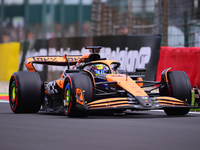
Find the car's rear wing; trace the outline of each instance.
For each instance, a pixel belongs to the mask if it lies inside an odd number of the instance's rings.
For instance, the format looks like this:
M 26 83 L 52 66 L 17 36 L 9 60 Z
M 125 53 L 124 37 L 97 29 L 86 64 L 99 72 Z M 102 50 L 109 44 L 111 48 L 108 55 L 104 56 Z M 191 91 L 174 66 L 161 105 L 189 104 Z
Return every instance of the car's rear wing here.
M 26 60 L 28 62 L 26 63 L 25 64 L 26 68 L 27 66 L 28 71 L 32 71 L 34 72 L 36 71 L 33 65 L 34 64 L 42 64 L 53 65 L 64 66 L 68 66 L 75 65 L 82 57 L 82 55 L 66 55 L 62 56 L 39 56 L 31 57 Z
M 28 62 L 24 64 L 28 70 L 29 71 L 35 72 L 36 71 L 33 65 L 34 63 L 37 64 L 57 65 L 62 66 L 68 66 L 69 69 L 69 66 L 79 64 L 82 62 L 92 61 L 96 60 L 100 60 L 100 55 L 95 53 L 96 48 L 97 49 L 101 49 L 101 46 L 88 46 L 84 48 L 87 49 L 93 50 L 92 51 L 91 53 L 87 53 L 82 56 L 83 55 L 73 55 L 55 56 L 39 56 L 31 57 L 26 60 Z

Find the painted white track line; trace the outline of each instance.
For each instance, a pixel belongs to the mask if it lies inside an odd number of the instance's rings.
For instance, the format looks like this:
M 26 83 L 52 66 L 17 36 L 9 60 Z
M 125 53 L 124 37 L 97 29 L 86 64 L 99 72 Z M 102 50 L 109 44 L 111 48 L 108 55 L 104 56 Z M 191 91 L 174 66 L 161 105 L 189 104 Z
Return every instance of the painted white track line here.
M 189 111 L 191 112 L 188 113 L 193 114 L 200 114 L 200 112 Z M 152 111 L 156 111 L 163 112 L 165 110 L 149 110 Z
M 0 100 L 0 103 L 9 103 L 9 101 L 7 100 Z

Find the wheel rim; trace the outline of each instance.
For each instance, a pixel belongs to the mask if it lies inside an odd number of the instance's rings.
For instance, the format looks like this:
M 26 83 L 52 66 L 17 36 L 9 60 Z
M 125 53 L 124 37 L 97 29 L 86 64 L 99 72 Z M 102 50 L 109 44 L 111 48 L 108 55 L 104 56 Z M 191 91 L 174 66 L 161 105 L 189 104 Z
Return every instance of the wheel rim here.
M 69 112 L 68 113 L 70 104 L 71 96 L 71 91 L 70 84 L 68 83 L 65 88 L 65 92 L 64 96 L 65 94 L 64 103 L 64 112 L 67 116 Z
M 65 101 L 65 105 L 68 106 L 69 106 L 71 94 L 70 91 L 70 87 L 68 83 L 66 86 L 66 90 L 65 94 L 66 92 L 65 98 L 66 96 Z
M 11 95 L 11 99 L 12 103 L 14 103 L 16 99 L 16 91 L 15 82 L 12 82 L 10 91 Z
M 15 77 L 14 78 L 11 82 L 9 90 L 9 98 L 10 106 L 13 112 L 15 112 L 17 108 L 18 100 L 18 93 L 16 92 L 18 92 L 17 88 L 18 88 Z

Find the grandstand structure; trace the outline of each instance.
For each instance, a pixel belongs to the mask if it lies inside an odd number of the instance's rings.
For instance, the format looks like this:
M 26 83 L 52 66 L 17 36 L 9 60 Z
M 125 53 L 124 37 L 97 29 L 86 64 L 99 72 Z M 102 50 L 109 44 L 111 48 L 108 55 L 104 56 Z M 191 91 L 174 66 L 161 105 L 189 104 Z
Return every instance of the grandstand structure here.
M 129 31 L 129 35 L 154 34 L 162 34 L 162 46 L 184 47 L 182 46 L 190 47 L 194 46 L 199 47 L 200 45 L 200 0 L 110 0 L 104 1 L 98 0 L 94 0 L 92 6 L 92 16 L 91 21 L 93 26 L 91 27 L 93 35 L 117 35 L 120 25 L 126 25 Z

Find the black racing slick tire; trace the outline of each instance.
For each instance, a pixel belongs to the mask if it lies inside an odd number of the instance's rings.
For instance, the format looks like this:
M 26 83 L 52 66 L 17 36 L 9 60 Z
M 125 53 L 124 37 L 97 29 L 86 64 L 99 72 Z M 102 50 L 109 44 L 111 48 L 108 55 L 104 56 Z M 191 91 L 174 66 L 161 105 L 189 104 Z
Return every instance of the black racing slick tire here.
M 13 73 L 10 79 L 9 88 L 9 101 L 11 110 L 15 113 L 37 113 L 40 109 L 42 98 L 42 82 L 40 77 L 38 73 L 34 72 L 20 71 L 21 72 L 17 72 Z
M 168 83 L 169 87 L 169 91 L 170 95 L 168 96 L 171 96 L 181 100 L 188 104 L 191 104 L 191 86 L 189 78 L 185 72 L 181 71 L 170 71 L 172 72 L 168 72 L 167 76 L 169 81 Z M 164 110 L 167 115 L 186 115 L 190 110 L 190 108 L 165 108 Z
M 70 74 L 66 76 L 64 87 L 64 113 L 69 117 L 87 117 L 87 113 L 85 109 L 84 110 L 84 106 L 78 103 L 77 104 L 76 92 L 76 88 L 79 88 L 83 90 L 84 92 L 84 99 L 86 103 L 91 102 L 93 97 L 93 88 L 91 79 L 87 74 L 81 73 L 70 73 Z

